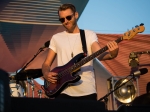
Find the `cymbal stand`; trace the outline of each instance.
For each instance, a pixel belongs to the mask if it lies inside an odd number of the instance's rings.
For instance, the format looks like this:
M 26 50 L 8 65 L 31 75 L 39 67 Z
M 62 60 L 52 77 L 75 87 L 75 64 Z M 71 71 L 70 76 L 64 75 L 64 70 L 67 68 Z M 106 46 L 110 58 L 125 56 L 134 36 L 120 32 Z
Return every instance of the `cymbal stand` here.
M 13 91 L 10 87 L 10 96 L 14 96 L 13 95 L 14 89 Z
M 31 83 L 32 94 L 33 99 L 34 97 L 34 86 L 35 88 L 34 82 L 32 77 L 31 81 L 30 85 Z
M 30 83 L 31 86 L 32 92 L 32 96 L 34 99 L 34 86 L 35 88 L 34 82 L 32 77 L 31 79 L 26 82 L 28 82 L 28 86 Z M 29 91 L 28 92 L 28 97 L 29 95 Z M 28 91 L 29 90 L 29 86 L 28 87 Z
M 42 90 L 38 90 L 38 95 L 40 99 L 42 95 Z
M 29 80 L 27 76 L 27 82 L 28 86 L 27 84 L 28 91 L 27 89 L 28 93 L 28 97 L 30 97 L 30 87 L 29 89 L 30 84 L 29 86 L 30 78 Z
M 97 101 L 102 101 L 103 99 L 106 103 L 108 100 L 108 98 L 107 97 L 114 92 L 124 85 L 128 83 L 130 81 L 136 78 L 135 77 L 133 74 L 130 79 L 127 81 L 118 86 L 112 90 L 104 96 Z M 124 78 L 125 79 L 130 76 L 130 75 Z

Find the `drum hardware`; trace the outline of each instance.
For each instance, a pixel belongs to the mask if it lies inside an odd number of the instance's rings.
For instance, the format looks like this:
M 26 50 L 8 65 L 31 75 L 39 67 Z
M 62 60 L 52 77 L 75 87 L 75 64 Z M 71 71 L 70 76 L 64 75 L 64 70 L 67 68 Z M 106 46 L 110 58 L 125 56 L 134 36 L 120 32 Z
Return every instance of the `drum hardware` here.
M 29 70 L 25 70 L 18 73 L 13 73 L 13 75 L 11 75 L 9 79 L 12 80 L 16 81 L 15 82 L 15 83 L 27 81 L 27 86 L 27 90 L 24 90 L 28 92 L 28 97 L 30 97 L 30 93 L 29 95 L 30 91 L 29 87 L 31 84 L 32 92 L 32 97 L 34 97 L 34 84 L 33 79 L 36 78 L 43 76 L 42 75 L 42 70 L 40 69 L 27 69 Z M 25 91 L 25 97 L 27 93 Z M 15 87 L 20 88 L 18 86 Z M 22 85 L 26 86 L 25 84 Z
M 148 51 L 140 51 L 134 53 L 138 54 L 150 54 L 150 50 Z
M 33 79 L 31 79 L 31 83 L 32 95 L 33 99 L 34 97 L 34 89 L 35 85 L 34 84 Z
M 21 69 L 17 72 L 15 76 L 10 77 L 10 79 L 14 79 L 18 81 L 19 79 L 19 81 L 23 81 L 27 80 L 28 86 L 28 97 L 29 95 L 29 84 L 31 84 L 32 90 L 32 97 L 34 97 L 34 87 L 33 80 L 29 81 L 28 79 L 34 78 L 38 78 L 42 76 L 43 76 L 42 71 L 41 69 L 31 69 L 25 70 L 28 65 L 29 64 L 33 61 L 40 52 L 45 51 L 42 49 L 49 47 L 50 41 L 46 41 L 48 42 L 45 42 L 44 46 L 40 48 L 39 49 L 38 51 L 31 60 L 27 63 L 26 64 L 23 68 L 22 66 L 22 69 Z
M 26 93 L 26 89 L 27 87 L 28 89 L 28 97 L 29 95 L 29 85 L 31 85 L 32 91 L 32 97 L 34 97 L 34 85 L 33 78 L 38 78 L 42 76 L 43 76 L 42 71 L 41 69 L 29 69 L 25 70 L 28 65 L 28 63 L 29 65 L 31 61 L 32 62 L 40 52 L 45 51 L 42 49 L 49 47 L 50 41 L 46 41 L 48 42 L 45 42 L 44 46 L 39 49 L 38 51 L 30 61 L 21 69 L 15 72 L 8 72 L 10 75 L 9 79 L 11 80 L 9 81 L 17 81 L 14 83 L 19 84 L 20 81 L 23 85 L 25 90 L 24 95 L 25 97 Z M 10 88 L 14 88 L 18 90 L 21 86 L 18 86 L 18 85 L 14 87 L 11 86 Z M 11 89 L 11 90 L 10 94 L 12 95 L 15 91 Z M 28 86 L 26 87 L 26 84 L 23 82 L 27 80 Z M 32 80 L 29 80 L 30 79 Z
M 29 89 L 30 84 L 28 82 L 30 82 L 30 78 L 29 80 L 27 76 L 27 84 L 28 93 L 28 97 L 30 97 L 30 87 Z
M 122 103 L 127 104 L 128 104 L 133 101 L 136 96 L 136 94 L 137 90 L 132 81 L 132 78 L 129 82 L 129 79 L 126 78 L 125 80 L 124 78 L 119 80 L 115 83 L 114 88 L 120 87 L 118 86 L 122 85 L 119 89 L 114 92 L 114 95 L 116 99 Z
M 33 78 L 33 79 L 38 78 L 42 76 L 43 76 L 42 71 L 42 69 L 29 69 L 22 71 L 18 73 L 14 76 L 13 75 L 13 79 L 21 81 L 25 81 L 25 80 Z M 11 76 L 11 78 L 12 78 L 12 77 Z
M 131 52 L 129 55 L 129 66 L 134 67 L 146 66 L 150 66 L 150 64 L 145 64 L 139 65 L 139 56 L 144 55 L 142 54 L 146 54 L 150 55 L 150 50 L 148 51 L 143 51 L 135 52 Z
M 10 95 L 13 97 L 25 97 L 26 95 L 26 85 L 24 81 L 20 81 L 17 83 L 16 84 L 16 80 L 10 80 L 9 87 L 10 85 Z
M 10 87 L 10 95 L 13 96 L 13 95 L 14 89 L 13 91 Z
M 110 92 L 103 97 L 98 100 L 100 101 L 104 100 L 104 102 L 106 98 L 107 100 L 107 98 L 110 94 L 115 93 L 115 91 L 119 90 L 121 87 L 125 88 L 122 86 L 127 85 L 125 84 L 129 82 L 133 79 L 132 78 L 129 80 L 127 79 L 129 76 L 126 77 L 121 79 L 121 81 L 119 81 L 119 84 L 115 84 L 115 88 L 114 86 L 112 90 L 110 90 Z M 127 90 L 124 89 L 120 91 L 124 92 Z M 118 81 L 117 80 L 117 82 L 118 82 Z
M 128 59 L 129 63 L 129 66 L 131 66 L 131 72 L 129 73 L 132 73 L 138 70 L 140 70 L 138 69 L 144 66 L 150 66 L 150 64 L 140 64 L 139 61 L 139 57 L 144 54 L 146 54 L 150 55 L 150 49 L 149 51 L 145 51 L 131 52 L 129 55 L 129 61 Z M 137 78 L 136 76 L 136 81 L 137 85 L 139 85 L 138 82 L 139 77 L 140 79 L 140 74 Z M 137 92 L 138 96 L 140 95 L 139 90 L 139 88 L 137 88 Z
M 27 80 L 28 86 L 28 97 L 30 95 L 29 92 L 29 85 L 31 85 L 32 93 L 32 98 L 34 98 L 34 86 L 35 88 L 34 82 L 32 77 L 31 79 L 29 79 Z
M 148 69 L 147 68 L 143 68 L 137 71 L 132 74 L 129 75 L 124 78 L 120 79 L 122 80 L 117 81 L 115 85 L 112 90 L 109 91 L 111 92 L 109 92 L 104 96 L 97 101 L 103 101 L 103 100 L 107 103 L 108 96 L 113 93 L 116 99 L 121 102 L 127 104 L 129 104 L 133 99 L 134 101 L 136 91 L 136 87 L 135 89 L 134 84 L 132 84 L 133 79 L 137 76 L 140 75 L 142 75 L 148 72 Z M 130 79 L 127 77 L 131 77 Z
M 134 67 L 138 67 L 139 63 L 138 54 L 134 52 L 131 52 L 129 55 L 129 61 L 128 59 L 129 63 L 129 66 Z
M 18 84 L 16 84 L 17 91 L 19 89 L 20 85 Z
M 42 90 L 38 90 L 38 95 L 40 99 L 42 95 Z
M 19 84 L 20 82 L 28 81 L 27 82 L 27 88 L 25 83 L 24 85 L 23 82 L 22 84 L 24 88 L 25 89 L 23 93 L 24 95 L 22 96 L 27 96 L 27 92 L 28 93 L 28 97 L 30 97 L 30 85 L 32 89 L 32 96 L 34 99 L 34 88 L 35 86 L 33 80 L 34 78 L 38 78 L 42 76 L 43 76 L 42 71 L 41 69 L 27 69 L 29 70 L 25 70 L 18 73 L 14 72 L 9 72 L 10 76 L 9 78 L 11 82 L 14 81 L 13 83 Z M 19 89 L 20 87 L 21 86 L 17 85 L 15 87 L 18 91 L 18 87 Z M 11 96 L 13 94 L 13 90 L 11 90 Z M 14 95 L 17 96 L 19 95 Z

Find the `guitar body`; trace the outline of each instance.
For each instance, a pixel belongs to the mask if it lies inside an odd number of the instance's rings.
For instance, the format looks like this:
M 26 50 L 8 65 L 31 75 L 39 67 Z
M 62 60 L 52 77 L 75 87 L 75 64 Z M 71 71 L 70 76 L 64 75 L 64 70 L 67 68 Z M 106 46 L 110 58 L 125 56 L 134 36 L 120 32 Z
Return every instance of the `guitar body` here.
M 71 60 L 66 64 L 64 66 L 60 66 L 55 68 L 52 70 L 50 71 L 53 72 L 58 73 L 59 80 L 58 78 L 57 83 L 51 83 L 45 79 L 44 80 L 44 90 L 47 96 L 52 97 L 54 97 L 61 93 L 62 90 L 69 85 L 69 84 L 74 83 L 80 80 L 80 76 L 76 75 L 77 76 L 73 75 L 79 71 L 79 69 L 75 71 L 68 73 L 70 72 L 67 72 L 64 74 L 60 76 L 59 77 L 59 73 L 64 71 L 81 60 L 85 57 L 84 54 L 85 53 L 81 53 L 77 55 Z

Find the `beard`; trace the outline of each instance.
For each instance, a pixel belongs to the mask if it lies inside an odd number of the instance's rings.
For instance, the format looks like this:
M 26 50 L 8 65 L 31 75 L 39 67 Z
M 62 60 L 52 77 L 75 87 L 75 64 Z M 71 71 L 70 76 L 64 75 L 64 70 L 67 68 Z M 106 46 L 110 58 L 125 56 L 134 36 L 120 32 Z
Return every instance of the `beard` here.
M 70 33 L 74 31 L 74 30 L 77 25 L 77 21 L 75 19 L 74 21 L 70 21 L 67 23 L 63 25 L 66 29 L 69 33 L 70 31 Z M 69 25 L 69 26 L 66 25 L 70 24 Z

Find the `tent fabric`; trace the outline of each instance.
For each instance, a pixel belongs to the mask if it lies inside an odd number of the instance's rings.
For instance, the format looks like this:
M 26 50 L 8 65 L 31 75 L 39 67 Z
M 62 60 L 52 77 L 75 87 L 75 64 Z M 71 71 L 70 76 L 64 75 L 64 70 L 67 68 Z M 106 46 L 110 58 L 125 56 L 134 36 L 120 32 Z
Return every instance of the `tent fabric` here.
M 5 36 L 1 34 L 0 37 L 0 45 L 1 43 L 0 52 L 0 68 L 3 69 L 8 72 L 14 72 L 22 67 L 33 58 L 34 55 L 40 47 L 42 45 L 41 42 L 45 43 L 44 42 L 50 39 L 50 36 L 48 36 L 48 30 L 44 30 L 49 28 L 48 26 L 43 28 L 42 29 L 40 25 L 39 27 L 44 31 L 41 35 L 37 36 L 40 38 L 36 39 L 34 33 L 36 32 L 32 32 L 29 39 L 25 39 L 21 34 L 21 40 L 19 41 L 16 39 L 12 39 L 10 43 L 9 39 L 4 38 Z M 150 53 L 146 51 L 150 51 L 150 34 L 137 34 L 135 37 L 129 40 L 124 40 L 118 44 L 119 46 L 119 53 L 117 57 L 115 59 L 111 60 L 103 61 L 101 62 L 109 73 L 110 72 L 114 77 L 117 76 L 126 76 L 130 74 L 131 70 L 131 66 L 129 66 L 129 56 L 131 52 L 146 52 L 144 53 L 139 55 L 138 58 L 139 64 L 138 68 L 146 68 L 150 71 Z M 28 66 L 26 69 L 34 69 L 41 68 L 43 62 L 47 53 L 48 49 L 44 49 L 44 51 L 39 54 Z M 104 47 L 108 41 L 116 40 L 122 36 L 122 34 L 97 34 L 101 47 Z M 146 84 L 150 81 L 149 72 L 140 76 L 138 79 L 138 86 L 140 95 L 146 93 Z M 35 83 L 36 87 L 35 87 L 37 90 L 35 90 L 35 97 L 39 97 L 37 92 L 38 89 L 42 89 L 38 83 Z M 56 66 L 56 61 L 54 61 L 52 69 Z M 55 28 L 55 30 L 56 30 L 60 28 Z M 100 89 L 100 84 L 99 87 Z

